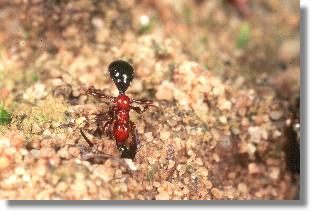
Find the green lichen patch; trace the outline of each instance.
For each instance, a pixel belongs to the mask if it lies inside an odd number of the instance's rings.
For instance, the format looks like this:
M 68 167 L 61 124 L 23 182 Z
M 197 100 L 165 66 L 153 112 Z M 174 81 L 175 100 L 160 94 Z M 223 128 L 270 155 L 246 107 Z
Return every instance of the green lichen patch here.
M 65 114 L 67 107 L 60 99 L 55 98 L 49 95 L 45 100 L 40 101 L 36 106 L 32 107 L 26 106 L 28 105 L 23 105 L 24 108 L 19 113 L 20 120 L 16 120 L 16 123 L 19 123 L 20 127 L 27 135 L 40 134 L 44 131 L 45 128 L 49 128 L 57 130 L 59 125 L 66 122 L 68 118 Z

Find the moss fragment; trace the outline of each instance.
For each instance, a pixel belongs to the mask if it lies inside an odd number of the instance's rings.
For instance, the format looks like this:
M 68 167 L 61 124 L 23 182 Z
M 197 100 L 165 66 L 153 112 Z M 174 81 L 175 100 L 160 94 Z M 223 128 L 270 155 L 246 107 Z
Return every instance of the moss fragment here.
M 32 83 L 33 82 L 37 82 L 39 80 L 39 76 L 37 74 L 33 73 L 31 76 Z
M 0 125 L 5 125 L 9 124 L 11 120 L 11 116 L 10 112 L 6 109 L 2 103 L 0 103 Z
M 189 7 L 185 6 L 183 9 L 183 17 L 184 21 L 186 24 L 190 24 L 192 22 L 192 18 L 193 14 L 192 9 Z
M 236 47 L 239 48 L 245 48 L 250 40 L 251 32 L 250 25 L 247 23 L 243 23 L 240 28 L 240 30 L 236 40 Z
M 26 40 L 28 40 L 30 36 L 30 33 L 28 31 L 24 31 L 23 34 L 23 38 Z

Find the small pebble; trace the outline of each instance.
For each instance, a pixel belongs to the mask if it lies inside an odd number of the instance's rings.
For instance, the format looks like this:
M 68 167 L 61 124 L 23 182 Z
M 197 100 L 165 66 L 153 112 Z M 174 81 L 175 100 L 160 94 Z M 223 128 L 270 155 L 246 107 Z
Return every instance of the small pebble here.
M 160 100 L 163 100 L 172 101 L 174 97 L 173 90 L 173 84 L 171 84 L 171 83 L 167 81 L 163 81 L 161 85 L 158 88 L 156 94 L 156 98 Z
M 36 134 L 40 134 L 43 130 L 38 124 L 35 123 L 33 124 L 31 129 L 32 133 Z
M 130 170 L 135 171 L 139 170 L 138 169 L 137 165 L 130 159 L 124 159 L 128 166 L 129 166 Z
M 272 120 L 277 120 L 281 119 L 283 115 L 281 111 L 274 111 L 270 113 L 270 116 Z
M 51 133 L 52 134 L 50 130 L 49 129 L 46 129 L 43 131 L 43 135 L 46 137 L 44 138 L 48 138 L 51 137 Z
M 226 116 L 223 116 L 219 117 L 220 122 L 224 124 L 228 123 L 227 122 L 227 120 Z
M 255 163 L 250 163 L 248 166 L 248 170 L 250 174 L 255 174 L 260 173 L 260 169 L 258 165 Z
M 23 175 L 22 180 L 26 182 L 30 182 L 31 180 L 30 175 L 26 174 L 27 175 Z
M 80 152 L 80 150 L 76 147 L 70 147 L 68 150 L 68 151 L 72 156 L 77 157 L 79 156 Z
M 152 132 L 148 132 L 144 134 L 144 138 L 145 137 L 147 142 L 152 142 L 154 139 Z
M 5 147 L 9 147 L 10 146 L 10 142 L 9 138 L 5 137 L 1 137 L 0 140 L 0 146 Z
M 20 175 L 24 175 L 26 172 L 24 168 L 22 167 L 19 167 L 15 168 L 15 174 Z
M 247 185 L 243 183 L 239 183 L 238 185 L 238 189 L 241 193 L 245 193 L 244 194 L 248 192 L 248 190 Z
M 6 157 L 2 156 L 1 158 L 0 156 L 0 171 L 2 171 L 9 167 L 11 163 L 11 161 Z
M 216 188 L 212 188 L 214 189 L 211 189 L 211 192 L 213 196 L 217 199 L 222 199 L 224 194 L 222 191 Z
M 160 138 L 165 141 L 170 138 L 170 132 L 168 131 L 162 130 L 160 133 Z
M 30 153 L 36 158 L 39 158 L 41 153 L 40 150 L 36 149 L 32 149 L 31 151 L 30 149 Z
M 209 179 L 206 183 L 206 189 L 211 189 L 212 187 L 212 183 Z
M 67 149 L 65 148 L 60 149 L 57 153 L 59 156 L 59 157 L 67 159 L 71 158 L 70 157 L 70 155 Z
M 270 171 L 269 177 L 270 176 L 273 180 L 277 180 L 279 178 L 280 174 L 280 169 L 279 169 L 275 167 L 273 167 Z

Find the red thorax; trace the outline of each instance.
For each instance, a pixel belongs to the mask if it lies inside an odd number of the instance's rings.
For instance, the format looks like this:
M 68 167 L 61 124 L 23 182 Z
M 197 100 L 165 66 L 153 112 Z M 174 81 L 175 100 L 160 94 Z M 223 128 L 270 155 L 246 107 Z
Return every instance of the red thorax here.
M 129 136 L 129 120 L 130 102 L 130 98 L 124 94 L 120 94 L 117 98 L 117 118 L 114 127 L 113 132 L 114 130 L 114 136 L 118 144 L 119 143 L 123 143 Z

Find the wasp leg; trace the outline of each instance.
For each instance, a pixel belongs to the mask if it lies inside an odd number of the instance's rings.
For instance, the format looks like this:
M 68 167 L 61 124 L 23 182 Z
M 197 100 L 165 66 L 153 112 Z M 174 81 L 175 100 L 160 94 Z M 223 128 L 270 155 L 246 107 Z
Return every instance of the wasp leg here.
M 115 103 L 116 101 L 116 97 L 105 95 L 102 90 L 96 89 L 92 86 L 89 88 L 85 91 L 84 92 L 81 88 L 82 92 L 83 93 L 89 95 L 91 95 L 97 98 L 104 98 L 109 99 L 110 102 Z
M 110 128 L 110 126 L 113 120 L 114 116 L 115 107 L 111 107 L 111 109 L 109 111 L 108 117 L 102 116 L 97 116 L 94 118 L 96 122 L 97 126 L 97 128 L 95 132 L 93 132 L 97 135 L 102 135 L 103 132 L 103 130 L 106 135 L 107 133 Z M 80 129 L 81 134 L 83 137 L 92 148 L 94 145 L 87 137 L 84 132 Z M 102 124 L 104 120 L 109 120 L 105 122 L 103 126 Z M 87 116 L 87 120 L 91 120 L 88 118 Z
M 139 99 L 140 100 L 132 99 L 133 98 L 129 99 L 132 101 L 130 102 L 139 103 L 137 104 L 151 105 L 153 104 L 153 101 L 149 100 Z
M 141 99 L 139 100 L 131 99 L 131 103 L 132 102 L 143 105 L 143 109 L 139 107 L 131 106 L 129 107 L 134 110 L 138 113 L 141 114 L 145 112 L 149 107 L 154 107 L 158 108 L 157 106 L 153 104 L 153 101 L 149 100 L 145 100 Z
M 80 128 L 80 132 L 83 137 L 89 145 L 91 147 L 95 146 L 94 145 L 87 137 L 81 129 Z
M 141 114 L 148 110 L 149 107 L 154 107 L 159 108 L 157 106 L 153 105 L 152 105 L 146 104 L 148 105 L 144 105 L 143 109 L 139 107 L 131 106 L 129 107 L 138 113 Z
M 103 113 L 97 116 L 95 120 L 96 120 L 96 123 L 97 127 L 94 133 L 95 136 L 100 137 L 104 134 L 105 134 L 112 138 L 109 131 L 111 125 L 114 119 L 116 112 L 116 106 L 112 106 L 104 115 Z
M 131 121 L 130 120 L 130 125 L 132 133 L 132 136 L 134 144 L 136 147 L 136 149 L 140 146 L 140 142 L 139 135 L 138 131 L 136 127 L 136 124 Z
M 107 121 L 103 126 L 103 130 L 106 135 L 107 136 L 111 139 L 112 139 L 114 138 L 113 133 L 112 127 L 110 126 L 114 125 L 115 121 L 116 120 L 109 120 L 111 121 Z

